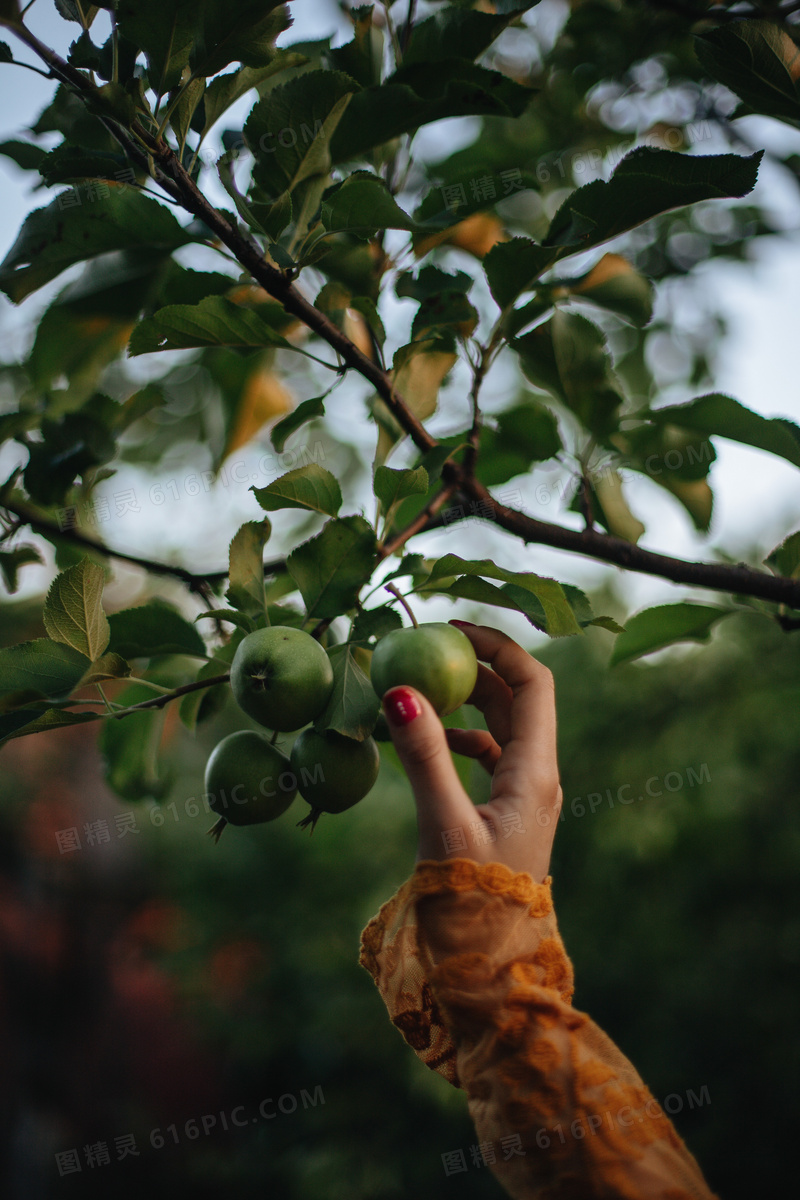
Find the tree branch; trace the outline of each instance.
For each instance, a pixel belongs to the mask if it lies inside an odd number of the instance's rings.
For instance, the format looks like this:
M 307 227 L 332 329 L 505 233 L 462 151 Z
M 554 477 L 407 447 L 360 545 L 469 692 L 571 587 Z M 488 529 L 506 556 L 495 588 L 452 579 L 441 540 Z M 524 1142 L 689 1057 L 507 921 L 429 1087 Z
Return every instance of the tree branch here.
M 5 500 L 0 503 L 0 509 L 6 510 L 19 518 L 23 524 L 47 537 L 57 537 L 74 545 L 97 553 L 104 557 L 112 558 L 135 565 L 155 574 L 174 577 L 184 583 L 192 592 L 202 595 L 210 585 L 220 582 L 228 577 L 228 570 L 223 570 L 202 574 L 193 573 L 181 567 L 114 549 L 73 529 L 61 529 L 58 524 L 24 503 Z M 264 563 L 264 575 L 276 574 L 286 569 L 285 558 L 279 558 Z
M 524 542 L 542 544 L 584 555 L 631 570 L 694 586 L 746 595 L 784 604 L 800 611 L 800 580 L 768 574 L 745 566 L 686 561 L 646 550 L 635 544 L 590 528 L 579 531 L 544 522 L 499 503 L 477 479 L 461 478 L 461 489 L 474 500 L 489 508 L 494 523 L 521 538 Z
M 422 452 L 433 448 L 438 444 L 411 411 L 397 392 L 389 375 L 358 349 L 355 344 L 295 288 L 289 275 L 267 263 L 261 249 L 251 240 L 243 236 L 202 194 L 171 148 L 163 139 L 155 137 L 136 122 L 131 126 L 158 165 L 152 170 L 146 156 L 116 123 L 101 116 L 103 123 L 131 156 L 141 163 L 161 186 L 189 212 L 202 221 L 271 296 L 334 349 L 348 366 L 356 370 L 373 385 L 401 426 Z M 97 104 L 96 95 L 98 91 L 83 74 L 42 43 L 24 26 L 9 22 L 9 27 L 48 64 L 54 74 Z
M 428 451 L 438 444 L 395 391 L 391 377 L 355 346 L 352 341 L 294 287 L 291 276 L 269 264 L 257 244 L 247 238 L 207 201 L 166 142 L 156 138 L 135 121 L 131 130 L 147 149 L 146 154 L 120 125 L 99 113 L 99 119 L 127 151 L 175 201 L 204 223 L 271 296 L 334 349 L 346 365 L 358 371 L 373 387 L 419 450 Z M 800 581 L 769 575 L 747 567 L 685 561 L 648 551 L 626 541 L 591 529 L 576 531 L 537 520 L 496 502 L 482 484 L 451 460 L 442 475 L 448 484 L 493 511 L 495 523 L 528 543 L 549 545 L 676 582 L 762 598 L 800 610 Z M 98 90 L 81 72 L 64 61 L 17 21 L 2 21 L 48 64 L 54 75 L 89 98 L 96 112 Z M 79 535 L 73 539 L 100 552 L 182 579 L 197 591 L 206 583 L 225 578 L 226 571 L 198 577 L 189 572 L 109 550 Z M 685 16 L 700 16 L 679 0 L 650 0 L 653 7 L 682 12 Z M 413 532 L 438 524 L 427 516 Z M 283 564 L 265 564 L 265 571 L 282 568 Z M 404 530 L 405 539 L 413 534 Z
M 135 704 L 100 719 L 118 719 L 137 711 L 153 708 L 157 709 L 162 708 L 173 699 L 198 690 L 228 682 L 231 676 L 227 673 L 179 686 L 165 695 L 155 697 Z
M 437 527 L 439 523 L 431 520 L 455 493 L 459 486 L 455 483 L 450 483 L 441 489 L 406 528 L 378 548 L 377 558 L 378 562 L 395 553 L 413 536 L 422 531 Z

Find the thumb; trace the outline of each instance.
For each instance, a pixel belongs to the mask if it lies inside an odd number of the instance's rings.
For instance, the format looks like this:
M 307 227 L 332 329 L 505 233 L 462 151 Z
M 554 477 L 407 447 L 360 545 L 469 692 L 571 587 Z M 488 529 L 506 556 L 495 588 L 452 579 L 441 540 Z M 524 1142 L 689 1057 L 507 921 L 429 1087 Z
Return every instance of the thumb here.
M 475 808 L 459 779 L 446 739 L 444 728 L 430 701 L 415 689 L 404 686 L 388 689 L 383 698 L 383 707 L 395 749 L 409 779 L 417 807 L 419 835 L 419 857 L 440 860 L 448 856 L 442 833 L 461 828 L 465 840 L 467 824 L 476 820 Z

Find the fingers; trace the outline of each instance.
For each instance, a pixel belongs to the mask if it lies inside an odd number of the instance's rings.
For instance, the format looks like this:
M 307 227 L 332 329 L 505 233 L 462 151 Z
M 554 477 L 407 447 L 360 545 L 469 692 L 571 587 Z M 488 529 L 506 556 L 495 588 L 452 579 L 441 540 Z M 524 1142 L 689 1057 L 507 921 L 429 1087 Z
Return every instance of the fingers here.
M 506 745 L 511 735 L 511 711 L 513 692 L 507 683 L 493 670 L 479 663 L 477 682 L 467 702 L 483 712 L 489 731 L 500 746 Z
M 465 730 L 452 728 L 445 730 L 446 739 L 451 750 L 456 753 L 477 760 L 490 775 L 494 773 L 495 766 L 501 755 L 501 749 L 490 732 L 482 730 Z
M 492 798 L 532 811 L 540 804 L 553 802 L 559 786 L 559 778 L 556 747 L 556 716 L 553 674 L 504 633 L 488 627 L 455 622 L 470 639 L 479 659 L 486 661 L 513 696 L 505 717 L 502 713 L 497 689 L 484 674 L 476 685 L 475 697 L 488 696 L 495 702 L 500 721 L 507 721 L 508 736 L 505 744 L 495 732 L 495 738 L 503 747 L 502 761 L 493 775 Z
M 474 818 L 474 806 L 461 783 L 451 756 L 442 723 L 429 701 L 415 689 L 405 686 L 389 689 L 383 697 L 383 704 L 393 743 L 410 782 L 417 807 L 419 834 L 419 858 L 443 859 L 446 855 L 442 835 L 443 831 L 464 826 Z

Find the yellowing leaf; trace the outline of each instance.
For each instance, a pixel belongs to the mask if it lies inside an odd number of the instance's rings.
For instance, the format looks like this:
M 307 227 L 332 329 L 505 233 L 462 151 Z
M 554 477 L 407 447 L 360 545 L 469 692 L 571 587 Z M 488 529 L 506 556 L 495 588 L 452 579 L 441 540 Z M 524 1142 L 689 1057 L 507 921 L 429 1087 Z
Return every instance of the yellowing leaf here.
M 278 377 L 273 372 L 260 367 L 248 378 L 240 400 L 236 419 L 232 426 L 225 448 L 223 457 L 226 457 L 249 442 L 267 422 L 291 410 L 294 404 L 293 396 Z
M 696 527 L 702 531 L 707 531 L 711 520 L 713 505 L 713 494 L 711 488 L 705 479 L 690 481 L 681 480 L 673 476 L 664 475 L 658 478 L 658 482 L 674 494 L 688 511 Z
M 616 470 L 609 470 L 602 473 L 594 482 L 594 488 L 601 505 L 610 533 L 635 544 L 645 531 L 645 527 L 631 512 L 624 497 L 620 475 Z
M 374 359 L 374 350 L 367 323 L 361 313 L 354 309 L 347 308 L 344 317 L 344 332 L 357 347 L 367 358 Z
M 496 243 L 510 239 L 501 221 L 492 213 L 480 212 L 472 215 L 448 229 L 429 236 L 415 243 L 414 250 L 416 258 L 421 258 L 436 246 L 443 244 L 453 245 L 466 251 L 478 258 L 483 258 Z
M 398 370 L 393 370 L 391 374 L 393 383 L 408 406 L 420 420 L 424 420 L 432 415 L 436 408 L 439 389 L 445 377 L 456 361 L 457 355 L 449 352 L 432 350 L 426 351 L 424 347 L 434 344 L 430 341 L 420 342 L 420 350 L 410 355 Z
M 794 41 L 784 30 L 779 30 L 781 57 L 792 79 L 796 81 L 800 75 L 800 50 Z

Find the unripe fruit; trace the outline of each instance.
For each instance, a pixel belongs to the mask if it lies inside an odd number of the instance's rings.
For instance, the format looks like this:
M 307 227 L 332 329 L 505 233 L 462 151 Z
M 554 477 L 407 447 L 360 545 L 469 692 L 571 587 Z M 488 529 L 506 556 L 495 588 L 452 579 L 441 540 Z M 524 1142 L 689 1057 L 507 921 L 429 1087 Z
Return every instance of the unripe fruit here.
M 318 717 L 327 704 L 333 685 L 333 670 L 329 657 L 318 641 L 304 631 L 289 626 L 274 626 L 249 633 L 238 646 L 231 665 L 230 682 L 234 698 L 242 710 L 262 725 L 276 731 L 292 731 L 300 728 Z
M 380 757 L 377 745 L 371 736 L 359 742 L 328 729 L 323 735 L 310 727 L 303 731 L 296 740 L 291 752 L 290 761 L 301 795 L 311 806 L 311 813 L 299 824 L 303 827 L 309 823 L 313 828 L 321 812 L 340 813 L 357 803 L 371 790 L 378 776 Z
M 206 767 L 204 784 L 210 809 L 233 825 L 246 825 L 265 822 L 277 818 L 289 807 L 297 793 L 297 783 L 288 758 L 262 734 L 251 730 L 241 730 L 233 733 L 222 739 L 210 754 Z
M 370 674 L 374 689 L 380 698 L 391 688 L 402 685 L 414 687 L 430 701 L 439 716 L 450 714 L 467 700 L 475 685 L 478 673 L 478 664 L 474 649 L 468 637 L 455 626 L 445 623 L 427 623 L 417 627 L 394 630 L 379 641 L 372 656 Z

